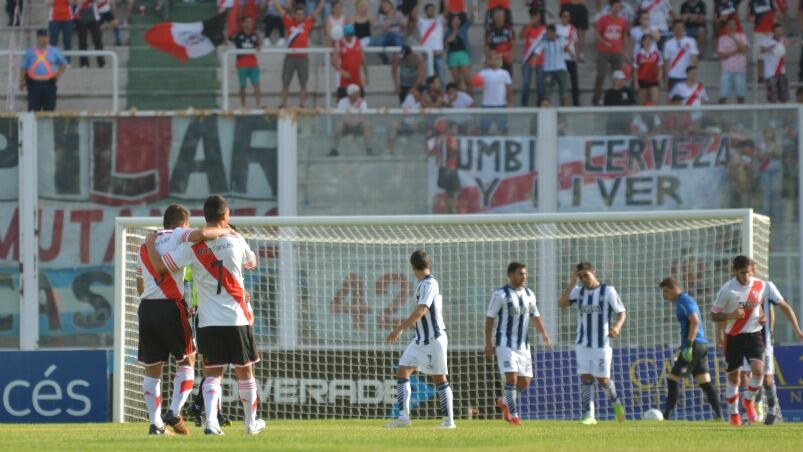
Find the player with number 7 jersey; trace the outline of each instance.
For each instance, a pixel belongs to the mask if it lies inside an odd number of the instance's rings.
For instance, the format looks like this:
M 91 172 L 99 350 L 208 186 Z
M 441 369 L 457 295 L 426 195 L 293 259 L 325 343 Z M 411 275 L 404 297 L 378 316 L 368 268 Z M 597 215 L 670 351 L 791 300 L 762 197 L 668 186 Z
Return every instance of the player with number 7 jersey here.
M 199 321 L 197 333 L 199 350 L 203 357 L 204 371 L 206 378 L 203 389 L 206 417 L 205 434 L 222 434 L 218 421 L 217 412 L 221 395 L 221 380 L 226 366 L 233 365 L 237 374 L 239 385 L 239 393 L 245 412 L 245 429 L 247 434 L 256 434 L 265 429 L 264 420 L 257 418 L 257 392 L 252 366 L 260 360 L 252 330 L 253 312 L 245 291 L 243 269 L 255 269 L 257 264 L 256 256 L 242 236 L 232 230 L 228 235 L 192 245 L 185 244 L 161 257 L 151 254 L 155 252 L 150 237 L 146 244 L 153 260 L 162 268 L 173 272 L 185 266 L 192 266 L 194 284 L 198 292 L 198 311 Z M 215 195 L 208 197 L 204 204 L 204 214 L 208 227 L 227 227 L 230 213 L 228 203 L 223 197 Z

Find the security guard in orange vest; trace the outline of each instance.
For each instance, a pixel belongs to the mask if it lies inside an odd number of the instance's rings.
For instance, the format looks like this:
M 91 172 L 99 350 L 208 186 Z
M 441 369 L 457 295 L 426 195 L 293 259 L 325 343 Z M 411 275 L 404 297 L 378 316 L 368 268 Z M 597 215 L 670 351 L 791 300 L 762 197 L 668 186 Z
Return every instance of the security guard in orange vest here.
M 27 87 L 28 93 L 28 111 L 55 111 L 56 101 L 57 81 L 64 72 L 68 63 L 62 53 L 55 47 L 48 45 L 48 31 L 40 28 L 37 32 L 37 46 L 28 49 L 23 58 L 21 66 L 20 83 L 20 90 L 24 91 Z

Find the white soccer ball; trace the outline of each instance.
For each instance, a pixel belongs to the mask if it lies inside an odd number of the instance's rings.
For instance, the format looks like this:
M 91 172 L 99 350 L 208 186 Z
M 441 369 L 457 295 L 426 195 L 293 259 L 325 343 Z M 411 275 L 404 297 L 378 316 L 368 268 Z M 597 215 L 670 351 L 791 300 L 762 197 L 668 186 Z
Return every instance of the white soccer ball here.
M 662 414 L 660 410 L 653 408 L 646 410 L 642 415 L 642 420 L 659 421 L 663 421 L 664 419 Z
M 778 58 L 784 57 L 786 53 L 786 47 L 782 44 L 777 44 L 773 46 L 772 51 L 773 55 Z
M 343 27 L 338 25 L 333 27 L 330 31 L 330 37 L 334 42 L 338 42 L 339 41 L 343 38 L 344 34 Z

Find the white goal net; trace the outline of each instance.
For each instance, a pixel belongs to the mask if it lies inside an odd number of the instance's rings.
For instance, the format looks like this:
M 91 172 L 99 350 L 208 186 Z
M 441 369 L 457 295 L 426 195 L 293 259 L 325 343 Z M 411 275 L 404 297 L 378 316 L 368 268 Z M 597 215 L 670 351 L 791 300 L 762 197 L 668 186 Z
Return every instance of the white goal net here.
M 529 286 L 537 293 L 539 309 L 555 344 L 548 350 L 534 331 L 530 331 L 535 375 L 530 388 L 523 393 L 519 409 L 524 419 L 571 419 L 580 417 L 580 394 L 573 353 L 577 312 L 558 309 L 558 299 L 573 266 L 582 260 L 595 264 L 600 281 L 617 288 L 629 314 L 620 337 L 614 341 L 613 378 L 630 417 L 637 417 L 648 407 L 662 408 L 665 380 L 680 339 L 674 308 L 661 299 L 658 282 L 672 275 L 698 300 L 708 337 L 714 333 L 708 312 L 718 289 L 730 276 L 730 261 L 737 254 L 750 255 L 757 261 L 760 275 L 768 276 L 769 219 L 746 210 L 722 211 L 530 215 L 386 217 L 248 218 L 231 219 L 259 257 L 259 268 L 245 276 L 256 314 L 254 329 L 262 360 L 255 367 L 261 415 L 266 418 L 379 418 L 393 416 L 395 408 L 395 365 L 412 333 L 406 332 L 400 344 L 389 347 L 385 340 L 390 329 L 413 310 L 414 276 L 409 265 L 410 252 L 421 248 L 429 254 L 443 295 L 445 324 L 449 340 L 448 361 L 456 417 L 499 417 L 494 405 L 502 381 L 495 363 L 482 355 L 484 314 L 493 291 L 507 283 L 506 269 L 509 261 L 521 261 L 529 267 Z M 161 218 L 119 218 L 117 226 L 115 375 L 114 416 L 116 421 L 142 421 L 148 419 L 141 392 L 142 369 L 137 363 L 137 329 L 136 254 L 148 231 L 161 225 Z M 435 390 L 424 378 L 412 378 L 412 417 L 439 417 Z M 695 386 L 686 383 L 675 412 L 678 418 L 701 419 L 712 415 Z M 223 380 L 223 411 L 235 419 L 242 416 L 234 373 L 230 369 Z M 712 374 L 717 381 L 724 382 L 723 361 L 710 352 Z M 162 400 L 168 400 L 174 364 L 165 369 Z M 598 396 L 600 418 L 613 417 L 604 397 Z

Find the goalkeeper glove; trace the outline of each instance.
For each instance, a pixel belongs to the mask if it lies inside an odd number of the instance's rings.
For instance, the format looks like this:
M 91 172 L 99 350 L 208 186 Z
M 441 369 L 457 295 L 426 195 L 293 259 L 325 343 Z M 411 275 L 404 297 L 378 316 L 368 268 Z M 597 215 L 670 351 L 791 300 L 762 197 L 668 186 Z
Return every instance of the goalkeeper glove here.
M 692 345 L 687 345 L 681 349 L 681 357 L 687 362 L 691 362 L 693 357 L 693 349 Z

